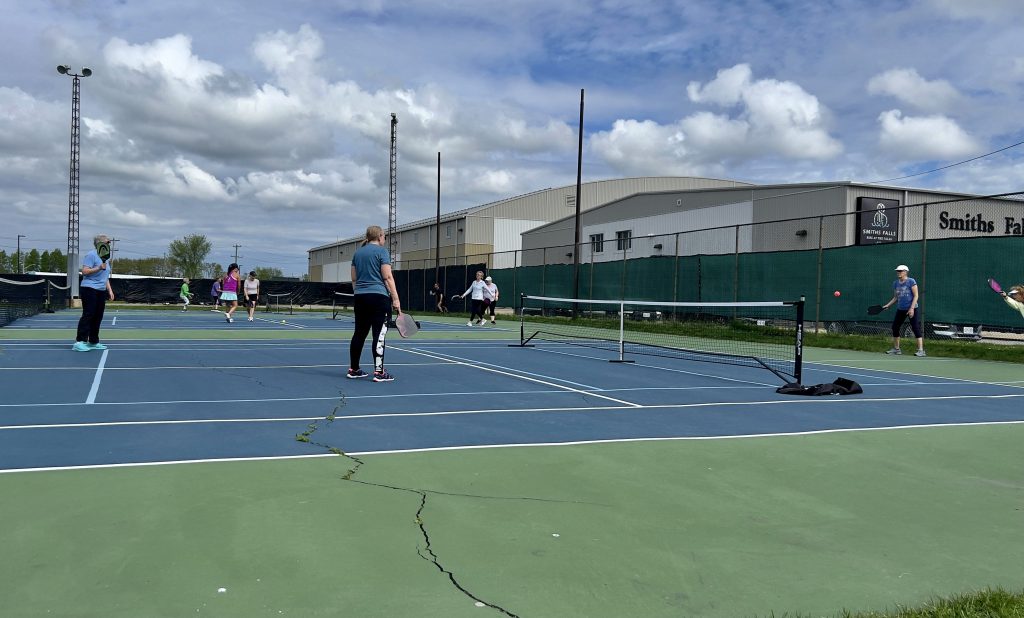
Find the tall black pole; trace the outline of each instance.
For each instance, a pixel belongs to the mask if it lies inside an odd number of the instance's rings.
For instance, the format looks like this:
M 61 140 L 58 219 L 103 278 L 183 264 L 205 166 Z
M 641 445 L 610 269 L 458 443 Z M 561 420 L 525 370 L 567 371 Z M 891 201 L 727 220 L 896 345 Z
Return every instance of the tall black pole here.
M 440 263 L 439 251 L 440 247 L 440 224 L 441 202 L 441 153 L 438 151 L 437 160 L 437 188 L 436 209 L 435 232 L 435 282 L 440 283 L 440 277 L 439 273 Z M 443 288 L 441 293 L 444 293 Z
M 21 254 L 20 246 L 20 242 L 21 238 L 26 238 L 26 235 L 18 234 L 17 237 L 17 261 L 16 272 L 20 274 L 24 272 L 22 264 L 23 264 Z
M 578 157 L 575 208 L 575 225 L 574 244 L 572 252 L 573 258 L 573 298 L 579 298 L 579 256 L 581 244 L 581 189 L 582 167 L 582 155 L 584 132 L 584 90 L 581 88 L 578 148 Z M 574 306 L 574 318 L 577 313 Z

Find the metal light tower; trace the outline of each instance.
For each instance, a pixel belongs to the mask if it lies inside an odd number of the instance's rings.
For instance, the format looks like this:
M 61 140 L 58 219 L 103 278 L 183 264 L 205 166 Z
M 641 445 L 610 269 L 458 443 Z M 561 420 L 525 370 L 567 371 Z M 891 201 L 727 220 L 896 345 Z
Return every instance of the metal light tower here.
M 397 127 L 397 117 L 395 113 L 391 113 L 390 155 L 389 207 L 388 238 L 388 245 L 390 256 L 392 261 L 396 260 L 397 240 L 395 233 L 397 225 L 397 151 L 396 147 Z
M 80 227 L 79 196 L 80 150 L 80 77 L 87 77 L 93 74 L 90 68 L 82 68 L 80 73 L 72 73 L 69 65 L 59 65 L 57 69 L 58 73 L 73 77 L 72 100 L 72 113 L 70 159 L 67 271 L 67 281 L 70 286 L 70 296 L 72 301 L 80 297 L 78 273 L 79 269 Z

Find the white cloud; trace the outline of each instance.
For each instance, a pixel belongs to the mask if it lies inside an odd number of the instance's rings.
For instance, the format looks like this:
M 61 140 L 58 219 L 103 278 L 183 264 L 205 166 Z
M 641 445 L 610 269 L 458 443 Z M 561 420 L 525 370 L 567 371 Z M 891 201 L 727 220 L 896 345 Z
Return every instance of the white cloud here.
M 154 226 L 173 226 L 180 225 L 184 222 L 180 219 L 154 218 L 130 208 L 125 210 L 111 203 L 102 203 L 92 209 L 95 214 L 95 223 L 92 227 L 101 226 L 116 226 L 126 228 L 142 228 Z
M 1019 21 L 1024 14 L 1021 9 L 1021 4 L 1019 0 L 930 0 L 930 4 L 940 11 L 953 18 L 960 19 L 980 19 L 994 22 L 1007 20 Z
M 961 101 L 961 95 L 947 80 L 939 80 L 929 81 L 920 76 L 915 69 L 898 68 L 873 76 L 868 83 L 869 94 L 892 96 L 920 110 L 927 112 L 947 112 Z
M 825 111 L 816 98 L 792 82 L 767 79 L 754 80 L 749 65 L 741 64 L 718 72 L 715 79 L 704 85 L 692 81 L 686 89 L 692 102 L 740 108 L 736 116 L 700 111 L 671 124 L 664 125 L 649 120 L 641 121 L 626 119 L 617 120 L 609 131 L 598 132 L 591 139 L 591 147 L 616 170 L 626 173 L 651 174 L 698 174 L 709 170 L 718 174 L 725 163 L 775 156 L 796 160 L 825 160 L 840 154 L 843 146 L 826 131 Z
M 880 132 L 879 142 L 883 150 L 898 155 L 905 160 L 921 159 L 926 160 L 948 160 L 971 155 L 980 151 L 980 145 L 953 120 L 941 115 L 919 117 L 903 116 L 900 110 L 890 110 L 879 114 Z
M 653 121 L 621 120 L 615 120 L 611 130 L 599 132 L 590 138 L 590 148 L 616 169 L 630 175 L 685 175 L 694 174 L 699 167 L 689 160 L 685 142 L 686 137 L 677 125 L 661 125 Z

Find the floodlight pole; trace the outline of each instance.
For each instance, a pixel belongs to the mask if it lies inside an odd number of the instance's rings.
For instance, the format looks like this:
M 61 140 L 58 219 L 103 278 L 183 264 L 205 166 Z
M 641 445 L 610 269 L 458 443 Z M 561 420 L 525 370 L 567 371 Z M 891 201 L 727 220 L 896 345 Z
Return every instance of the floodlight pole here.
M 69 180 L 68 250 L 67 257 L 67 282 L 70 287 L 70 302 L 74 303 L 74 299 L 80 298 L 79 269 L 80 233 L 80 211 L 79 198 L 80 176 L 80 78 L 90 76 L 93 72 L 87 68 L 82 68 L 80 73 L 72 73 L 68 65 L 59 65 L 56 70 L 61 74 L 70 76 L 73 80 L 72 93 L 72 109 Z

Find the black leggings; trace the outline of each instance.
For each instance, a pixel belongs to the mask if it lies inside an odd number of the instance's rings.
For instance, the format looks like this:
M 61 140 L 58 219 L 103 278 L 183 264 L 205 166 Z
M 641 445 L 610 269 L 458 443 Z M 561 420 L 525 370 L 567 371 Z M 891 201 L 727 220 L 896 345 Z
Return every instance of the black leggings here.
M 76 341 L 94 344 L 99 343 L 99 332 L 104 314 L 106 300 L 108 295 L 107 291 L 81 286 L 80 291 L 83 312 L 78 324 Z
M 908 315 L 908 310 L 897 310 L 895 314 L 892 326 L 892 337 L 900 337 L 901 328 Z M 919 318 L 919 310 L 915 310 L 914 315 L 910 317 L 910 322 L 912 330 L 916 338 L 922 338 L 922 333 Z
M 390 320 L 392 306 L 390 296 L 373 293 L 367 294 L 356 294 L 353 300 L 355 320 L 355 325 L 350 348 L 350 367 L 358 370 L 361 353 L 367 336 L 372 329 L 373 343 L 371 347 L 375 371 L 383 371 L 384 367 L 383 362 L 387 325 Z
M 479 317 L 480 321 L 484 319 L 484 304 L 482 298 L 481 300 L 473 299 L 471 305 L 471 316 L 470 321 L 478 317 Z

